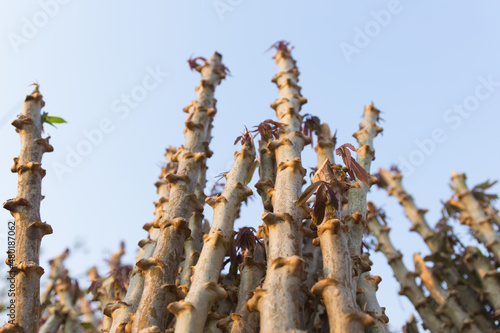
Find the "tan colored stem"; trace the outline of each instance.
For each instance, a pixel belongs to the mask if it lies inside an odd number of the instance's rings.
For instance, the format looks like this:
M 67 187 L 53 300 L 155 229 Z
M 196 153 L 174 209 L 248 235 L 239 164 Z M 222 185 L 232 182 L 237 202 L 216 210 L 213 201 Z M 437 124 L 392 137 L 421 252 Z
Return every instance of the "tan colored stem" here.
M 419 330 L 417 325 L 417 321 L 413 315 L 413 313 L 411 316 L 404 327 L 403 328 L 403 333 L 419 333 Z
M 83 317 L 82 322 L 90 325 L 94 328 L 96 328 L 97 327 L 96 322 L 94 315 L 94 311 L 91 306 L 91 303 L 82 295 L 80 298 L 80 302 L 79 306 L 80 312 L 81 313 Z
M 264 276 L 266 268 L 265 264 L 268 251 L 268 230 L 266 224 L 259 226 L 257 237 L 263 240 L 262 245 L 257 244 L 253 251 L 245 250 L 244 257 L 244 261 L 239 267 L 241 279 L 239 287 L 238 298 L 238 302 L 236 306 L 236 310 L 228 319 L 227 329 L 233 333 L 245 333 L 258 332 L 260 317 L 258 312 L 249 311 L 247 303 L 250 298 Z M 255 186 L 262 200 L 265 212 L 272 212 L 273 208 L 271 198 L 268 193 L 274 192 L 274 185 L 276 177 L 276 162 L 274 152 L 267 147 L 270 141 L 262 138 L 259 141 L 259 180 Z
M 276 179 L 276 175 L 277 171 L 276 162 L 274 151 L 268 148 L 269 143 L 273 140 L 260 139 L 259 144 L 259 180 L 255 185 L 258 193 L 261 197 L 265 212 L 273 212 L 273 206 L 270 194 L 274 193 L 274 186 Z M 267 258 L 269 251 L 269 230 L 265 223 L 258 227 L 257 237 L 263 240 L 263 244 L 265 251 L 265 257 Z
M 348 234 L 349 228 L 343 221 L 334 218 L 332 213 L 326 212 L 325 216 L 317 231 L 318 239 L 314 241 L 316 245 L 320 245 L 323 258 L 323 278 L 318 281 L 312 288 L 313 293 L 321 296 L 327 311 L 330 333 L 351 332 L 362 332 L 367 327 L 375 324 L 375 320 L 368 315 L 360 311 L 356 301 L 355 294 L 356 287 L 353 278 L 355 274 L 355 264 L 350 253 L 348 243 Z M 331 169 L 331 165 L 327 160 L 313 178 L 313 181 L 320 180 L 331 183 L 336 179 Z M 348 218 L 353 219 L 352 215 L 347 215 Z
M 374 319 L 368 315 L 359 311 L 357 303 L 353 291 L 354 287 L 352 277 L 353 267 L 347 241 L 347 233 L 348 227 L 341 221 L 337 219 L 326 219 L 318 228 L 318 234 L 323 257 L 323 270 L 325 278 L 318 281 L 312 288 L 312 292 L 322 297 L 327 310 L 331 333 L 345 333 L 364 332 L 365 327 L 375 324 Z
M 46 290 L 42 293 L 41 297 L 41 301 L 42 307 L 47 306 L 50 302 L 51 294 L 55 287 L 58 279 L 60 278 L 65 271 L 65 268 L 63 264 L 64 261 L 67 257 L 69 253 L 69 249 L 66 249 L 62 254 L 56 257 L 49 262 L 51 269 L 49 276 L 49 281 L 47 285 Z
M 63 264 L 69 253 L 69 249 L 66 249 L 63 253 L 50 261 L 51 270 L 49 276 L 49 282 L 44 293 L 42 293 L 41 299 L 42 307 L 45 308 L 50 304 L 50 300 L 52 293 L 56 288 L 58 281 L 67 274 L 66 270 Z M 49 315 L 47 319 L 40 328 L 40 333 L 55 332 L 62 325 L 66 317 L 66 315 L 61 304 L 55 304 L 49 308 Z
M 298 81 L 299 72 L 289 50 L 278 50 L 275 58 L 278 68 L 278 73 L 273 80 L 278 85 L 280 97 L 271 105 L 276 111 L 279 122 L 285 125 L 285 131 L 281 133 L 278 140 L 270 143 L 267 147 L 275 152 L 277 168 L 276 180 L 274 190 L 270 193 L 273 206 L 273 213 L 264 213 L 263 220 L 266 224 L 269 237 L 268 268 L 263 288 L 257 289 L 250 301 L 249 309 L 260 311 L 261 332 L 284 332 L 301 328 L 301 307 L 299 303 L 300 289 L 302 282 L 305 278 L 305 270 L 301 252 L 302 242 L 301 224 L 305 214 L 304 208 L 296 206 L 295 202 L 300 196 L 304 176 L 306 172 L 301 163 L 301 152 L 305 144 L 309 143 L 309 138 L 304 136 L 301 132 L 302 117 L 299 113 L 301 107 L 307 100 L 301 96 Z
M 268 193 L 273 193 L 274 186 L 276 179 L 276 162 L 274 152 L 268 148 L 269 141 L 262 139 L 259 142 L 259 154 L 260 158 L 259 171 L 259 181 L 255 185 L 259 195 L 260 195 L 264 206 L 265 211 L 272 211 L 272 201 Z
M 322 123 L 320 126 L 320 133 L 318 137 L 318 142 L 315 148 L 315 150 L 318 156 L 318 161 L 317 166 L 318 168 L 328 159 L 334 165 L 334 153 L 336 142 L 336 136 L 332 136 L 328 124 Z
M 64 276 L 56 287 L 56 292 L 59 297 L 59 301 L 65 314 L 64 328 L 63 332 L 74 333 L 83 333 L 83 329 L 78 318 L 79 314 L 78 310 L 75 303 L 78 299 L 80 292 L 78 288 L 78 284 L 72 285 L 70 277 Z
M 415 282 L 415 275 L 407 269 L 402 260 L 402 254 L 395 249 L 389 237 L 390 228 L 381 224 L 375 214 L 368 214 L 368 227 L 371 233 L 376 237 L 377 241 L 376 250 L 382 252 L 386 257 L 390 266 L 393 270 L 395 276 L 401 285 L 400 294 L 405 295 L 412 303 L 422 319 L 425 326 L 432 332 L 438 332 L 445 327 L 445 322 L 436 315 L 429 302 L 422 290 Z
M 236 312 L 231 316 L 234 322 L 232 328 L 231 333 L 258 332 L 259 322 L 259 313 L 248 311 L 247 303 L 251 296 L 253 291 L 257 288 L 265 274 L 265 257 L 264 248 L 261 244 L 256 244 L 253 250 L 245 250 L 243 262 L 239 267 L 241 274 L 241 278 L 238 290 L 238 302 L 236 306 Z
M 164 178 L 170 173 L 175 173 L 177 169 L 177 163 L 172 161 L 173 156 L 177 152 L 177 148 L 169 147 L 165 152 L 166 165 L 163 167 L 159 176 L 159 181 L 155 183 L 159 197 L 155 205 L 155 220 L 149 227 L 150 237 L 139 242 L 142 252 L 140 259 L 149 259 L 153 254 L 159 234 L 159 228 L 155 228 L 163 216 L 164 212 L 169 201 L 170 193 L 170 183 Z M 124 299 L 111 304 L 106 307 L 105 311 L 107 315 L 112 317 L 113 321 L 112 325 L 110 329 L 110 333 L 120 333 L 130 321 L 130 314 L 133 314 L 137 310 L 142 294 L 144 286 L 144 279 L 141 272 L 138 267 L 134 267 L 129 277 L 129 286 Z
M 22 327 L 26 333 L 34 333 L 38 331 L 38 324 L 40 317 L 40 278 L 44 271 L 39 262 L 40 243 L 43 236 L 52 233 L 52 229 L 50 225 L 41 221 L 40 214 L 40 203 L 42 199 L 41 186 L 42 179 L 45 175 L 45 170 L 40 166 L 43 153 L 54 151 L 46 139 L 42 139 L 41 134 L 42 127 L 41 116 L 41 110 L 45 103 L 37 88 L 33 93 L 27 96 L 23 104 L 21 115 L 12 123 L 21 137 L 21 149 L 19 157 L 14 159 L 15 163 L 10 171 L 18 173 L 18 188 L 16 198 L 8 200 L 3 204 L 4 208 L 10 211 L 15 220 L 16 231 L 15 242 L 15 260 L 12 264 L 10 271 L 15 277 L 15 301 L 16 315 L 14 323 Z
M 367 199 L 367 195 L 369 188 L 366 184 L 358 180 L 348 191 L 348 211 L 349 215 L 357 213 L 361 213 L 361 219 L 349 219 L 345 221 L 349 228 L 348 239 L 350 253 L 355 265 L 360 262 L 357 258 L 361 257 L 361 252 L 363 235 L 366 229 Z M 364 112 L 363 119 L 360 125 L 360 129 L 352 135 L 357 139 L 359 146 L 357 150 L 357 161 L 369 174 L 372 160 L 375 158 L 375 152 L 373 144 L 374 137 L 384 130 L 376 125 L 379 118 L 380 111 L 374 107 L 373 102 L 364 107 Z M 355 267 L 358 274 L 362 274 L 361 270 Z M 358 279 L 355 275 L 355 281 Z
M 319 273 L 323 267 L 323 259 L 320 246 L 312 244 L 317 237 L 316 226 L 312 226 L 312 219 L 307 219 L 302 226 L 304 240 L 303 251 L 303 257 L 306 263 L 307 276 L 304 284 L 309 291 L 317 281 L 318 283 Z M 331 135 L 331 132 L 328 124 L 324 123 L 320 125 L 320 129 L 318 135 L 318 142 L 315 148 L 317 155 L 317 164 L 316 168 L 319 169 L 325 162 L 327 160 L 334 164 L 334 153 L 336 141 L 336 137 Z M 310 328 L 313 324 L 319 310 L 318 309 L 323 306 L 319 303 L 319 296 L 314 296 L 318 298 L 310 307 L 305 306 L 304 312 L 306 324 L 306 327 Z M 308 300 L 304 300 L 306 303 Z
M 307 272 L 307 277 L 305 283 L 306 287 L 310 290 L 317 281 L 318 275 L 317 273 L 322 269 L 322 262 L 321 247 L 313 245 L 312 241 L 317 237 L 317 233 L 311 229 L 312 220 L 308 220 L 304 225 L 304 251 L 303 255 L 306 260 L 307 264 L 306 268 Z M 315 148 L 317 155 L 317 170 L 328 160 L 333 164 L 334 162 L 334 152 L 336 141 L 336 137 L 331 135 L 331 132 L 328 124 L 324 123 L 320 125 L 320 132 L 318 136 L 318 142 Z
M 393 173 L 380 168 L 380 174 L 389 187 L 387 190 L 388 194 L 397 198 L 400 204 L 404 209 L 407 217 L 412 223 L 411 231 L 416 231 L 422 238 L 425 241 L 432 253 L 434 253 L 439 250 L 439 239 L 435 233 L 428 224 L 424 216 L 428 209 L 419 209 L 415 204 L 413 197 L 406 192 L 402 185 L 402 175 L 399 173 Z
M 189 287 L 192 275 L 192 269 L 196 264 L 200 254 L 203 245 L 202 232 L 202 226 L 204 219 L 204 215 L 199 212 L 193 212 L 189 220 L 189 224 L 188 225 L 191 232 L 184 245 L 185 258 L 180 276 L 180 284 Z M 201 206 L 204 205 L 206 197 L 204 191 L 206 184 L 206 170 L 209 168 L 205 165 L 202 164 L 198 178 L 198 182 L 195 190 L 195 194 Z M 211 119 L 207 131 L 204 143 L 206 156 L 209 157 L 213 154 L 209 149 L 209 144 L 212 138 L 211 131 L 213 127 Z
M 323 260 L 320 247 L 314 244 L 317 237 L 316 226 L 312 226 L 312 219 L 307 219 L 303 224 L 302 231 L 303 229 L 303 257 L 306 263 L 306 268 L 307 276 L 304 282 L 304 293 L 300 296 L 304 298 L 300 301 L 303 305 L 305 328 L 310 329 L 314 326 L 314 322 L 322 306 L 320 303 L 320 296 L 311 294 L 310 290 L 320 277 L 322 269 Z
M 481 252 L 476 247 L 467 247 L 465 251 L 465 261 L 471 270 L 475 271 L 482 285 L 482 294 L 494 308 L 494 315 L 496 319 L 500 318 L 500 274 L 491 264 L 487 258 L 483 256 Z
M 233 240 L 234 234 L 233 227 L 237 211 L 242 201 L 253 192 L 244 185 L 251 167 L 255 158 L 255 151 L 252 143 L 244 145 L 241 151 L 235 153 L 235 161 L 231 170 L 226 176 L 226 184 L 221 195 L 214 198 L 207 198 L 207 202 L 215 211 L 209 236 L 205 238 L 204 245 L 194 272 L 190 289 L 184 300 L 170 304 L 168 308 L 176 317 L 175 332 L 202 332 L 205 325 L 206 318 L 211 307 L 216 301 L 226 297 L 226 293 L 223 288 L 217 285 L 225 255 Z
M 467 313 L 462 310 L 455 298 L 454 294 L 449 293 L 442 288 L 440 284 L 433 275 L 430 269 L 426 266 L 424 261 L 417 252 L 414 257 L 415 268 L 427 290 L 428 290 L 434 300 L 439 306 L 435 313 L 444 315 L 450 319 L 455 327 L 461 332 L 467 333 L 470 332 L 481 332 L 481 331 Z
M 49 315 L 47 319 L 40 328 L 39 333 L 51 333 L 58 332 L 60 326 L 63 326 L 62 332 L 68 332 L 83 333 L 82 327 L 78 317 L 80 314 L 77 304 L 78 301 L 82 296 L 77 282 L 73 283 L 71 279 L 68 276 L 67 270 L 63 270 L 59 275 L 56 286 L 53 288 L 58 296 L 56 304 L 52 305 L 49 309 Z M 67 251 L 52 261 L 53 268 L 57 269 L 60 265 L 67 254 Z
M 198 66 L 197 70 L 201 72 L 202 76 L 201 84 L 196 88 L 197 98 L 185 109 L 189 114 L 185 130 L 185 145 L 179 149 L 176 159 L 179 163 L 177 174 L 168 174 L 167 179 L 171 185 L 170 198 L 168 206 L 160 223 L 161 232 L 154 252 L 151 258 L 140 260 L 136 265 L 144 272 L 145 282 L 143 294 L 133 321 L 132 331 L 139 331 L 155 325 L 162 330 L 166 328 L 168 313 L 166 309 L 169 304 L 179 299 L 178 290 L 174 285 L 177 275 L 178 268 L 183 258 L 184 243 L 190 232 L 187 222 L 193 212 L 202 212 L 203 208 L 195 195 L 195 191 L 200 171 L 204 165 L 207 145 L 205 141 L 207 131 L 215 113 L 215 107 L 214 92 L 215 88 L 225 76 L 221 66 L 221 55 L 216 53 L 202 66 Z
M 378 289 L 378 285 L 381 281 L 380 276 L 372 276 L 366 272 L 358 279 L 357 302 L 361 309 L 367 313 L 373 318 L 375 319 L 375 324 L 366 328 L 366 333 L 389 333 L 387 325 L 389 318 L 385 314 L 385 308 L 380 306 L 376 297 L 376 292 Z
M 491 218 L 492 222 L 497 226 L 497 231 L 499 227 L 500 229 L 500 217 L 498 214 L 498 210 L 491 206 L 488 206 L 484 208 L 484 210 L 486 215 Z
M 104 314 L 109 317 L 112 317 L 112 325 L 109 330 L 110 333 L 118 333 L 125 329 L 125 326 L 130 322 L 130 315 L 136 311 L 141 297 L 144 285 L 144 279 L 139 269 L 136 266 L 129 275 L 129 286 L 126 294 L 123 300 L 119 300 L 108 304 L 104 310 Z M 142 258 L 149 258 L 152 254 L 154 249 L 155 243 L 152 239 L 141 240 L 139 244 L 143 250 L 142 254 Z
M 459 174 L 453 171 L 452 176 L 452 181 L 456 187 L 456 193 L 461 203 L 463 204 L 471 218 L 471 222 L 473 223 L 473 229 L 477 231 L 473 235 L 494 255 L 497 264 L 500 264 L 500 237 L 493 227 L 491 219 L 486 216 L 480 204 L 469 191 L 465 182 L 466 178 L 464 174 Z
M 53 333 L 58 332 L 59 327 L 62 325 L 65 319 L 65 315 L 62 310 L 61 307 L 52 307 L 48 310 L 49 312 L 49 316 L 42 326 L 40 328 L 38 332 L 41 333 Z
M 403 207 L 408 218 L 412 223 L 411 231 L 416 231 L 424 240 L 433 255 L 438 255 L 442 257 L 450 256 L 443 252 L 439 235 L 429 226 L 425 218 L 426 209 L 419 209 L 415 204 L 412 196 L 407 193 L 401 184 L 402 176 L 400 173 L 392 173 L 386 170 L 380 169 L 380 173 L 383 179 L 389 186 L 387 190 L 389 194 L 397 198 L 399 202 Z M 482 313 L 483 307 L 476 292 L 463 282 L 462 275 L 455 266 L 448 266 L 439 271 L 443 274 L 448 285 L 454 287 L 458 291 L 457 296 L 461 305 L 474 319 L 479 327 L 486 331 L 492 328 L 488 320 Z
M 381 308 L 372 289 L 362 288 L 358 290 L 357 283 L 359 278 L 363 279 L 362 283 L 368 288 L 367 281 L 371 281 L 368 274 L 365 271 L 370 269 L 370 265 L 362 259 L 362 244 L 363 236 L 367 227 L 367 194 L 369 190 L 369 186 L 358 180 L 348 191 L 348 213 L 346 221 L 346 225 L 349 227 L 348 238 L 349 251 L 353 262 L 354 273 L 353 280 L 354 291 L 358 294 L 365 291 L 369 293 L 367 296 L 358 295 L 358 299 L 365 300 L 369 300 L 369 311 L 375 314 L 376 321 L 374 326 L 370 326 L 367 330 L 369 332 L 387 332 L 386 324 L 377 319 L 383 318 L 389 320 L 379 312 Z M 373 102 L 364 107 L 363 121 L 360 123 L 359 130 L 352 135 L 357 139 L 359 146 L 357 150 L 357 161 L 369 174 L 372 160 L 375 158 L 375 153 L 373 141 L 376 136 L 384 130 L 377 125 L 379 118 L 380 111 L 374 107 Z M 355 217 L 359 214 L 358 218 L 350 218 L 351 216 Z
M 313 292 L 323 297 L 329 318 L 330 332 L 357 332 L 375 324 L 375 320 L 359 310 L 356 300 L 357 280 L 369 267 L 361 257 L 361 247 L 363 235 L 366 227 L 366 197 L 368 190 L 368 186 L 359 180 L 348 189 L 348 209 L 342 221 L 326 217 L 318 229 L 318 234 L 323 257 L 323 270 L 326 277 L 314 285 Z M 371 104 L 365 107 L 364 118 L 360 125 L 360 130 L 354 134 L 359 143 L 360 147 L 357 151 L 357 161 L 369 174 L 371 162 L 374 157 L 373 138 L 383 130 L 376 125 L 380 111 Z M 374 295 L 360 296 L 362 300 L 369 299 L 374 312 L 381 311 Z M 384 329 L 385 325 L 376 325 L 376 329 Z M 318 174 L 324 171 L 319 169 Z M 333 175 L 325 174 L 327 176 L 333 177 Z
M 304 244 L 303 251 L 303 257 L 307 264 L 306 269 L 307 273 L 307 277 L 304 283 L 309 291 L 317 281 L 319 276 L 318 275 L 322 268 L 322 264 L 323 260 L 321 250 L 319 246 L 314 245 L 314 241 L 317 237 L 316 226 L 312 226 L 312 220 L 308 219 L 303 225 Z
M 112 316 L 110 311 L 108 311 L 113 305 L 113 304 L 122 299 L 126 295 L 122 292 L 120 292 L 112 286 L 115 280 L 115 275 L 121 268 L 121 258 L 125 253 L 125 246 L 124 242 L 121 242 L 119 250 L 112 255 L 108 262 L 110 270 L 110 274 L 106 278 L 101 278 L 99 275 L 96 267 L 92 267 L 89 271 L 89 278 L 91 282 L 90 290 L 92 291 L 93 296 L 93 300 L 99 301 L 99 305 L 104 315 L 102 320 L 101 329 L 104 332 L 109 332 L 112 325 Z

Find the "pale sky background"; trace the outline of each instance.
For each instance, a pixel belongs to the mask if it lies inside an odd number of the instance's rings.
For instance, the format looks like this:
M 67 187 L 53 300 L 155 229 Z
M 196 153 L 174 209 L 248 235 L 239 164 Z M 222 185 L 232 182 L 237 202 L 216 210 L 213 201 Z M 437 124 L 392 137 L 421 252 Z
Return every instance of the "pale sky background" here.
M 85 281 L 87 268 L 97 264 L 106 273 L 105 259 L 124 239 L 128 252 L 125 262 L 134 262 L 138 241 L 147 236 L 140 227 L 153 219 L 153 203 L 157 198 L 155 186 L 166 146 L 183 144 L 184 107 L 195 97 L 194 88 L 199 83 L 200 75 L 189 70 L 186 60 L 192 55 L 210 57 L 214 51 L 220 52 L 232 75 L 217 88 L 218 109 L 211 148 L 215 153 L 209 161 L 209 181 L 232 165 L 235 139 L 246 126 L 251 127 L 268 118 L 277 119 L 269 106 L 277 96 L 277 87 L 269 81 L 277 73 L 271 52 L 264 53 L 276 40 L 289 40 L 295 48 L 292 53 L 298 64 L 303 95 L 309 100 L 302 112 L 316 115 L 338 131 L 339 143 L 356 143 L 352 135 L 358 128 L 364 105 L 372 101 L 382 111 L 384 134 L 375 139 L 376 157 L 371 171 L 411 158 L 419 164 L 403 183 L 421 208 L 429 208 L 428 220 L 434 224 L 439 218 L 441 201 L 452 195 L 449 186 L 451 169 L 467 173 L 469 185 L 500 177 L 498 139 L 500 95 L 499 32 L 500 3 L 496 1 L 307 1 L 249 1 L 241 0 L 195 1 L 59 1 L 58 8 L 43 6 L 55 1 L 4 1 L 0 1 L 0 101 L 0 197 L 2 202 L 16 195 L 17 175 L 9 172 L 13 158 L 19 154 L 19 136 L 9 124 L 20 111 L 21 101 L 34 88 L 27 85 L 38 81 L 46 103 L 45 111 L 69 121 L 55 129 L 46 127 L 55 151 L 44 156 L 43 164 L 47 171 L 43 184 L 42 220 L 51 224 L 54 233 L 43 238 L 41 264 L 48 269 L 48 260 L 70 246 L 73 251 L 67 262 L 73 276 Z M 420 238 L 408 230 L 410 226 L 395 199 L 375 188 L 368 198 L 387 210 L 394 244 L 404 253 L 405 263 L 413 270 L 412 254 L 416 251 L 428 253 Z M 382 277 L 378 296 L 380 304 L 386 307 L 392 330 L 397 333 L 410 314 L 416 312 L 406 298 L 396 295 L 399 288 L 384 257 L 376 252 L 372 272 Z M 113 111 L 113 104 L 141 84 L 148 71 L 157 69 L 168 74 L 125 118 Z M 113 128 L 63 175 L 55 166 L 67 163 L 68 154 L 85 144 L 84 132 L 98 129 L 103 120 Z M 257 196 L 236 223 L 236 228 L 246 225 L 258 227 L 263 209 Z M 437 144 L 421 161 L 416 141 L 428 141 L 436 128 L 447 138 Z M 3 263 L 9 212 L 1 209 L 0 250 Z M 302 163 L 308 167 L 315 166 L 315 157 L 310 147 L 306 147 Z M 390 8 L 393 14 L 380 25 L 375 19 L 376 13 Z M 472 111 L 460 115 L 452 110 L 454 105 L 466 102 Z M 347 58 L 341 48 L 343 42 L 359 48 Z M 371 37 L 363 41 L 355 38 L 366 29 Z M 211 221 L 212 209 L 206 205 L 205 215 Z M 226 11 L 217 13 L 216 4 L 225 6 Z M 52 15 L 44 14 L 43 7 Z

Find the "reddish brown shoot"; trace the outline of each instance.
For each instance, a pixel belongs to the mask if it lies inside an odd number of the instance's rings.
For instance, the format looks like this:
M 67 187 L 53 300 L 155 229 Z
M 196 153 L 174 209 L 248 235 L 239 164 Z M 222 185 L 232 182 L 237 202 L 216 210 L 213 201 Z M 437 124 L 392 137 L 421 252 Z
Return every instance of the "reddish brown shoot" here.
M 321 124 L 320 120 L 317 116 L 313 116 L 309 114 L 305 114 L 306 118 L 304 119 L 303 126 L 303 131 L 302 129 L 303 134 L 310 137 L 311 141 L 311 147 L 314 147 L 313 142 L 313 132 L 318 137 L 320 137 L 321 133 Z
M 197 67 L 202 65 L 206 63 L 206 58 L 202 57 L 197 57 L 193 59 L 191 56 L 187 61 L 191 70 L 193 70 L 197 68 Z M 199 60 L 203 61 L 203 64 L 198 64 L 197 61 Z
M 249 132 L 247 128 L 245 128 L 245 132 L 242 133 L 242 135 L 237 137 L 234 143 L 235 146 L 240 140 L 243 147 L 246 144 L 250 147 L 254 146 L 253 145 L 253 137 L 251 133 Z
M 290 52 L 292 48 L 289 48 L 290 42 L 282 40 L 280 41 L 279 41 L 270 46 L 268 50 L 266 50 L 266 52 L 274 48 L 278 51 L 282 51 L 284 53 L 288 53 Z
M 39 92 L 39 88 L 40 86 L 38 82 L 36 82 L 30 85 L 31 86 L 35 86 L 35 88 L 33 92 L 33 93 L 38 92 Z
M 215 65 L 215 69 L 216 69 L 223 72 L 224 73 L 230 76 L 231 76 L 231 72 L 230 71 L 226 66 L 222 64 L 217 64 L 219 65 Z
M 256 234 L 256 230 L 252 227 L 243 227 L 239 229 L 239 230 L 236 237 L 235 244 L 237 250 L 241 250 L 243 252 L 248 249 L 252 250 L 257 243 L 260 243 L 260 240 L 257 239 Z
M 364 168 L 358 163 L 352 157 L 350 150 L 357 151 L 352 144 L 346 143 L 336 149 L 336 155 L 341 156 L 344 163 L 348 169 L 347 171 L 350 177 L 354 180 L 357 178 L 360 181 L 364 183 L 368 186 L 370 186 L 369 183 L 370 178 L 368 174 Z
M 284 124 L 269 119 L 262 122 L 257 126 L 254 126 L 255 130 L 251 131 L 251 133 L 255 133 L 255 137 L 260 134 L 262 139 L 268 141 L 275 139 L 278 139 L 280 131 L 284 131 Z
M 308 198 L 312 196 L 315 191 L 316 195 L 315 200 L 312 208 L 311 215 L 314 224 L 318 224 L 322 223 L 326 213 L 329 212 L 333 214 L 339 205 L 339 201 L 337 197 L 337 193 L 334 188 L 333 185 L 324 181 L 317 181 L 304 190 L 303 194 L 299 198 L 295 204 L 300 205 L 306 202 Z

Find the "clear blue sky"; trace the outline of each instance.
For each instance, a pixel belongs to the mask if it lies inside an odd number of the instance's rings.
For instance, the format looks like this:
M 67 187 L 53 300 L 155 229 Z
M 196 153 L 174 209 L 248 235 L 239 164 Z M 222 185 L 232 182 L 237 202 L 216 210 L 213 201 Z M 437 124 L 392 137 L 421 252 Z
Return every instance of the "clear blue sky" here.
M 45 111 L 69 121 L 57 129 L 46 128 L 56 152 L 44 156 L 43 165 L 48 171 L 43 183 L 42 219 L 52 225 L 55 232 L 42 240 L 42 266 L 48 267 L 47 261 L 67 246 L 76 247 L 67 263 L 73 275 L 83 278 L 87 269 L 96 263 L 105 274 L 104 258 L 117 248 L 121 239 L 126 241 L 128 253 L 126 260 L 133 263 L 138 241 L 147 235 L 140 227 L 153 219 L 153 201 L 157 198 L 155 186 L 165 147 L 184 143 L 182 130 L 186 115 L 181 109 L 194 98 L 199 75 L 189 70 L 186 60 L 192 55 L 208 57 L 217 49 L 232 74 L 217 90 L 218 108 L 211 147 L 215 152 L 209 163 L 209 179 L 230 168 L 234 149 L 233 142 L 243 129 L 275 116 L 269 106 L 277 96 L 277 88 L 270 81 L 276 71 L 271 52 L 263 53 L 275 40 L 290 40 L 295 47 L 293 54 L 298 63 L 303 95 L 309 99 L 302 112 L 316 115 L 338 130 L 339 143 L 356 143 L 351 134 L 357 130 L 364 106 L 372 100 L 382 112 L 384 133 L 375 140 L 376 157 L 372 168 L 387 167 L 404 159 L 413 161 L 414 169 L 403 182 L 420 207 L 430 208 L 429 219 L 433 224 L 439 218 L 440 202 L 451 194 L 448 187 L 451 169 L 467 173 L 470 185 L 489 178 L 500 179 L 498 140 L 500 89 L 499 3 L 495 1 L 378 1 L 334 2 L 221 0 L 213 1 L 114 1 L 42 0 L 20 2 L 2 1 L 0 5 L 0 98 L 2 105 L 0 112 L 0 195 L 2 202 L 16 195 L 17 176 L 9 171 L 13 158 L 19 154 L 19 137 L 9 124 L 20 111 L 21 101 L 32 89 L 29 84 L 39 81 L 46 103 Z M 374 188 L 369 198 L 385 208 L 390 218 L 393 242 L 405 253 L 404 261 L 413 269 L 411 255 L 415 250 L 427 254 L 422 241 L 408 230 L 410 225 L 395 201 Z M 386 259 L 375 253 L 373 272 L 383 277 L 379 294 L 380 305 L 387 307 L 393 330 L 397 332 L 414 308 L 408 301 L 397 296 L 398 287 Z M 253 204 L 245 208 L 237 226 L 259 225 L 262 208 L 257 197 Z M 0 252 L 4 253 L 9 212 L 0 209 L 1 229 Z M 304 165 L 313 167 L 316 159 L 310 148 L 305 148 Z M 90 143 L 85 135 L 99 129 L 107 131 Z M 121 99 L 134 92 L 137 100 L 127 107 Z M 206 206 L 205 216 L 211 220 L 212 210 Z M 78 151 L 86 153 L 79 159 L 71 155 Z M 145 77 L 156 71 L 156 81 Z M 141 88 L 145 79 L 148 90 Z

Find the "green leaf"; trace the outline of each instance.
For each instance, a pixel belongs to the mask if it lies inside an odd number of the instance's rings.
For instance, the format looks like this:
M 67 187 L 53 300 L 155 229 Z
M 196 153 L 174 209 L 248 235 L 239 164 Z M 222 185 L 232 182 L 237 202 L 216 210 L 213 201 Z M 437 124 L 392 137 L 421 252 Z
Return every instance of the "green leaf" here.
M 319 181 L 314 183 L 313 183 L 308 187 L 307 187 L 299 198 L 296 202 L 296 205 L 299 206 L 303 204 L 305 202 L 312 196 L 314 192 L 320 185 L 324 183 L 323 181 Z
M 55 123 L 67 123 L 63 118 L 59 117 L 51 116 L 47 116 L 46 118 L 46 122 L 50 124 Z

